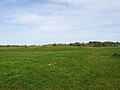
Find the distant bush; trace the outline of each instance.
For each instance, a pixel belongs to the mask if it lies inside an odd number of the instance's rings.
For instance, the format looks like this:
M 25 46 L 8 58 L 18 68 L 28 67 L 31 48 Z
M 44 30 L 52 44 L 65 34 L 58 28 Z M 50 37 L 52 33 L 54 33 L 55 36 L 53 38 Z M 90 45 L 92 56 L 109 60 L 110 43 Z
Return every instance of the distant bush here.
M 73 43 L 70 43 L 69 46 L 84 46 L 97 47 L 116 47 L 120 45 L 120 42 L 103 42 L 95 41 L 91 41 L 88 43 L 81 43 L 77 42 Z
M 114 58 L 120 58 L 120 54 L 118 53 L 116 53 L 111 56 Z

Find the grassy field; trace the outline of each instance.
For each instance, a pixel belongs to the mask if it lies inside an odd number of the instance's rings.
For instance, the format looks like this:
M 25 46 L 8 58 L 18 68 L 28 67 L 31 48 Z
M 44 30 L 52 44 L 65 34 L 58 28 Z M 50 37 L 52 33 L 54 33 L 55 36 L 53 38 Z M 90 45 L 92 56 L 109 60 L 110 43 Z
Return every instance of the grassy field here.
M 11 47 L 5 48 L 7 47 L 0 48 L 0 90 L 120 90 L 120 48 L 118 47 L 102 47 L 97 48 L 93 47 L 73 47 L 65 46 L 61 47 L 58 46 L 54 47 L 21 47 L 17 48 L 15 47 Z

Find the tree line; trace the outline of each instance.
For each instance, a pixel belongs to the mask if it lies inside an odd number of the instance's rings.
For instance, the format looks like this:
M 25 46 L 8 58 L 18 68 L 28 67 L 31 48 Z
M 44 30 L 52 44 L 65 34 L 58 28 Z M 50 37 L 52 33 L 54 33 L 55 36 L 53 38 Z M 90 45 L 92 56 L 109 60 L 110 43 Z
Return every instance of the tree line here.
M 43 45 L 42 46 L 80 46 L 93 47 L 120 47 L 120 42 L 112 42 L 108 41 L 104 42 L 96 41 L 91 41 L 87 43 L 81 42 L 83 43 L 78 42 L 66 44 L 60 43 L 56 43 Z M 1 45 L 0 46 L 1 47 L 29 47 L 40 46 L 42 45 Z
M 87 43 L 81 42 L 83 43 L 78 42 L 66 44 L 56 44 L 58 43 L 43 45 L 46 46 L 82 46 L 95 47 L 116 47 L 120 46 L 120 42 L 111 42 L 109 41 L 105 42 L 95 41 L 91 41 Z

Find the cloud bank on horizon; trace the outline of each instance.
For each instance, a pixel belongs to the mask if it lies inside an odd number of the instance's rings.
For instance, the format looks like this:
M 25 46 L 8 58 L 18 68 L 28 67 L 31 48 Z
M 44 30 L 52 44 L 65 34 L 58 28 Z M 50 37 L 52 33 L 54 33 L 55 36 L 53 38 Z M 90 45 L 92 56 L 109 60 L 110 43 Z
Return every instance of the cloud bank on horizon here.
M 94 0 L 0 0 L 0 36 L 1 36 L 0 40 L 0 44 L 36 44 L 55 43 L 53 42 L 60 43 L 74 42 L 76 41 L 85 42 L 94 40 L 95 41 L 120 41 L 120 0 L 98 0 L 100 1 Z

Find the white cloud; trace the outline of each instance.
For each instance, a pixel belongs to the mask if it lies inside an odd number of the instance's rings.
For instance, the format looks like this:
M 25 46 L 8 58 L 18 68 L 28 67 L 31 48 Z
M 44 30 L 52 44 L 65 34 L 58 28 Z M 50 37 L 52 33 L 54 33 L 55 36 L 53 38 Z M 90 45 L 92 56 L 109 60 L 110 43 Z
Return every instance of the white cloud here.
M 20 15 L 13 15 L 12 18 L 8 19 L 9 20 L 4 20 L 4 23 L 9 24 L 14 27 L 14 25 L 18 24 L 19 26 L 23 27 L 24 30 L 28 32 L 39 33 L 44 32 L 42 33 L 47 32 L 51 33 L 55 32 L 59 32 L 57 31 L 62 32 L 69 30 L 70 27 L 66 22 L 64 17 L 58 15 L 54 16 L 56 15 L 47 15 L 31 14 L 20 14 L 22 15 L 18 14 Z
M 21 14 L 23 15 L 19 15 L 13 16 L 13 21 L 16 23 L 30 23 L 38 21 L 41 21 L 42 17 L 40 15 L 34 14 Z

